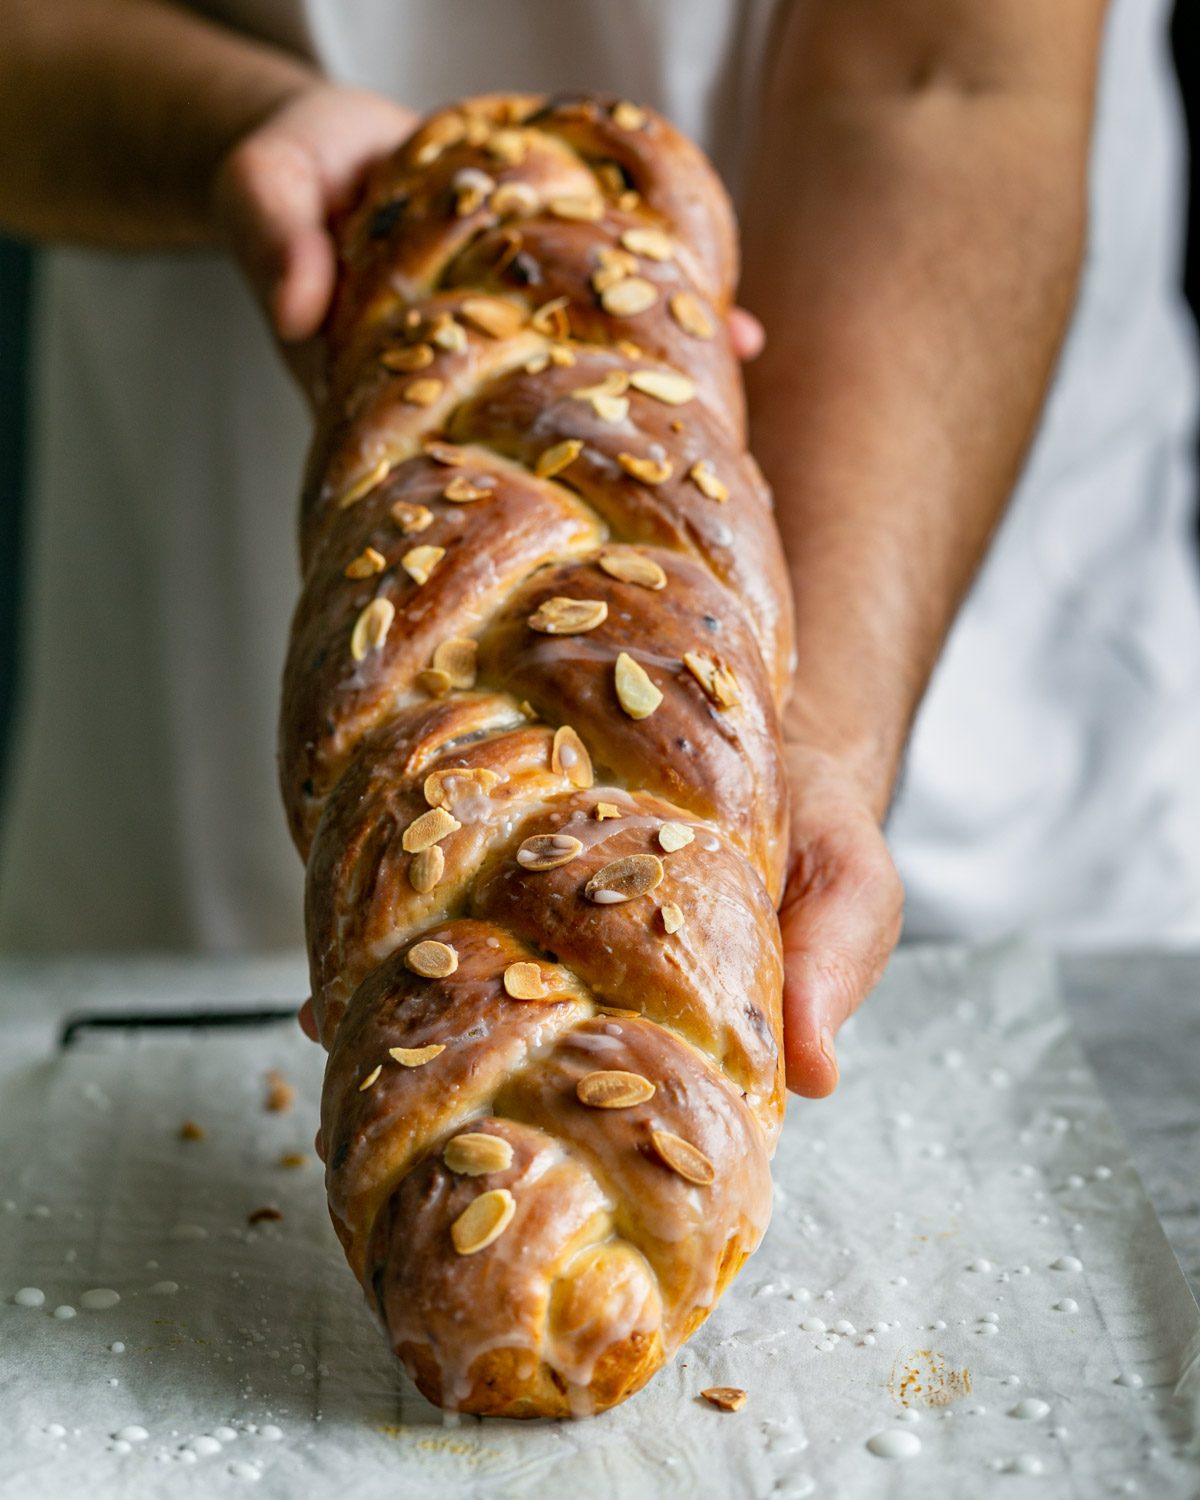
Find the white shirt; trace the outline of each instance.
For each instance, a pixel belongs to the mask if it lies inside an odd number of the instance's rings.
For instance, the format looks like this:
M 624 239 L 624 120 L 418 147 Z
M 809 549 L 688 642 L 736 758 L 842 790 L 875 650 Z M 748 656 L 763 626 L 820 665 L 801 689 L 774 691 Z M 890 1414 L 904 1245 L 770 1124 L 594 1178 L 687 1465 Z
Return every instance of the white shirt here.
M 302 870 L 286 836 L 273 768 L 279 677 L 298 580 L 294 521 L 308 422 L 236 272 L 214 254 L 127 257 L 61 249 L 47 254 L 37 310 L 36 420 L 22 717 L 0 854 L 0 945 L 24 948 L 174 946 L 240 950 L 300 942 Z M 1200 941 L 1200 602 L 1190 524 L 1189 444 L 1197 391 L 1192 336 L 1176 290 L 1182 199 L 1181 124 L 1165 47 L 1168 0 L 1116 0 L 1108 19 L 1093 156 L 1090 240 L 1082 292 L 1035 448 L 988 559 L 952 633 L 917 723 L 888 832 L 908 890 L 908 934 L 981 937 L 1024 926 L 1063 942 Z M 774 0 L 223 0 L 207 12 L 317 57 L 334 78 L 375 88 L 421 110 L 474 91 L 602 88 L 659 107 L 707 149 L 735 192 L 740 188 Z

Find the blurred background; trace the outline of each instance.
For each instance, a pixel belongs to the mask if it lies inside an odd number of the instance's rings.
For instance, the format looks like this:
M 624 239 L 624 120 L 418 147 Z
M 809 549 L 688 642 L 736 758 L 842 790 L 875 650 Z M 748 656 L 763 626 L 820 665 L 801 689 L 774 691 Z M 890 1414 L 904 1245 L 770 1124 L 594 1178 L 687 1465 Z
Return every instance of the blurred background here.
M 0 797 L 3 793 L 12 726 L 20 689 L 17 667 L 23 525 L 23 477 L 28 456 L 25 429 L 28 395 L 31 292 L 38 273 L 37 250 L 0 237 Z M 1197 168 L 1200 155 L 1200 0 L 1177 0 L 1172 29 L 1172 42 L 1185 103 L 1192 146 L 1190 169 L 1189 232 L 1186 259 L 1179 269 L 1192 310 L 1200 314 L 1200 189 Z

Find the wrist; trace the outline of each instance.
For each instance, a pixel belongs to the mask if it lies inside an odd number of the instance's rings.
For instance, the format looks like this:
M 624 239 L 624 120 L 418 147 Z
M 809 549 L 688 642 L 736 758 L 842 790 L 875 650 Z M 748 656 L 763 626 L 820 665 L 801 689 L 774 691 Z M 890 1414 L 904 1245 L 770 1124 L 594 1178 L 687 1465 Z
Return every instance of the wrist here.
M 783 738 L 793 753 L 801 753 L 837 768 L 846 785 L 852 789 L 879 825 L 883 823 L 892 799 L 909 727 L 909 716 L 880 708 L 873 713 L 866 704 L 856 708 L 851 695 L 817 695 L 799 673 L 782 717 Z

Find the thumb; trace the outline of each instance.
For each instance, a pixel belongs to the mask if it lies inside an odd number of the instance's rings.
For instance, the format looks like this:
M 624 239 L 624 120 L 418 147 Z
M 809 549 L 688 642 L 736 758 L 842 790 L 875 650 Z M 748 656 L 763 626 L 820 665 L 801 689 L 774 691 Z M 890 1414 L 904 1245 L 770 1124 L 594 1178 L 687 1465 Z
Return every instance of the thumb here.
M 319 165 L 301 143 L 285 136 L 250 137 L 233 151 L 221 168 L 215 188 L 217 220 L 281 342 L 289 343 L 307 339 L 317 332 L 328 308 L 336 276 L 336 254 L 325 223 L 326 203 Z

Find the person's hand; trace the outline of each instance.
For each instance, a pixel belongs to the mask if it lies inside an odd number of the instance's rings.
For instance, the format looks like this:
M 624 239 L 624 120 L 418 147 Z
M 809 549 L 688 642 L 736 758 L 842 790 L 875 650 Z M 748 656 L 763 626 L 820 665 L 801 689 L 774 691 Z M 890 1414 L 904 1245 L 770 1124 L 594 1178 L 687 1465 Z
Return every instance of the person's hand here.
M 785 737 L 785 756 L 791 800 L 788 880 L 780 909 L 785 971 L 783 1005 L 786 1076 L 790 1090 L 811 1097 L 823 1097 L 835 1089 L 839 1077 L 833 1036 L 875 986 L 898 940 L 902 924 L 903 888 L 872 808 L 851 773 L 831 755 Z
M 351 202 L 369 165 L 396 147 L 418 122 L 415 113 L 371 92 L 318 81 L 288 98 L 264 121 L 231 148 L 220 162 L 213 182 L 213 208 L 219 232 L 249 282 L 294 374 L 311 398 L 316 395 L 320 359 L 316 339 L 331 302 L 337 270 L 337 256 L 329 225 L 331 216 Z

